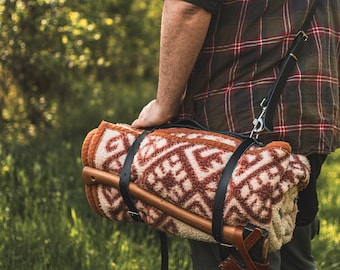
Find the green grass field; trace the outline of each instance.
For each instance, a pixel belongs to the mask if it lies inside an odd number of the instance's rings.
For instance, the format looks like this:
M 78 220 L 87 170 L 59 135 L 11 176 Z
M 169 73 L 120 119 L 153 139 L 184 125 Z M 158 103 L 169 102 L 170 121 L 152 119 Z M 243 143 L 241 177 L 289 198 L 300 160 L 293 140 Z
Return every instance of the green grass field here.
M 87 203 L 81 179 L 81 169 L 80 152 L 82 140 L 86 134 L 81 134 L 75 138 L 69 139 L 53 134 L 42 134 L 39 138 L 25 139 L 19 138 L 1 138 L 0 147 L 0 269 L 5 270 L 86 269 L 106 270 L 111 269 L 160 269 L 159 235 L 144 225 L 113 223 L 98 216 L 91 211 Z M 340 160 L 340 152 L 335 152 L 328 159 L 319 182 L 320 200 L 321 233 L 313 243 L 316 261 L 320 269 L 330 270 L 340 269 L 340 194 L 340 168 L 337 164 Z M 191 269 L 188 246 L 186 240 L 170 237 L 170 269 Z

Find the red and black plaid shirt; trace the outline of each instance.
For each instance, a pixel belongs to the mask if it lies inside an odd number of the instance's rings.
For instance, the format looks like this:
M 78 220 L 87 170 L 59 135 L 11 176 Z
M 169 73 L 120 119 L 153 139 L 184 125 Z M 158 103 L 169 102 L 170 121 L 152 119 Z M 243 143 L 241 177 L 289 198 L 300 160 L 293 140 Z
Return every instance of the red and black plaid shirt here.
M 214 131 L 229 131 L 246 134 L 252 130 L 252 121 L 261 113 L 260 102 L 266 96 L 278 73 L 280 64 L 296 34 L 306 18 L 311 0 L 227 0 L 223 1 L 215 0 L 186 0 L 212 11 L 212 19 L 206 40 L 187 86 L 187 91 L 180 117 L 192 117 Z M 289 141 L 295 153 L 329 153 L 340 146 L 339 111 L 340 45 L 340 0 L 321 0 L 307 32 L 309 39 L 300 52 L 299 60 L 289 76 L 274 116 L 274 131 L 261 134 L 262 141 L 279 140 Z

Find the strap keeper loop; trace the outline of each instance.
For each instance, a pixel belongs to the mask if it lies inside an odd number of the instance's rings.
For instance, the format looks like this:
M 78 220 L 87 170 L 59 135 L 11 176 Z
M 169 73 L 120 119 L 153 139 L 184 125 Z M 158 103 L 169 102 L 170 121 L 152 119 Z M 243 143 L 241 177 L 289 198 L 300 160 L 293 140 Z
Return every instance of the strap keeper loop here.
M 293 53 L 288 54 L 296 61 L 298 61 L 298 60 L 297 56 Z

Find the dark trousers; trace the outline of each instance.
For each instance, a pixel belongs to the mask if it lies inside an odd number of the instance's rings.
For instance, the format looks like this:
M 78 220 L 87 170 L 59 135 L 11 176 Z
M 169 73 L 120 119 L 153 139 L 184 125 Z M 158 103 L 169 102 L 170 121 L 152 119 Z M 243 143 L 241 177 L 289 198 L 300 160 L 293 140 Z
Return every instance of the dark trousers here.
M 296 223 L 297 225 L 293 235 L 293 239 L 288 243 L 279 251 L 269 254 L 270 270 L 316 270 L 311 251 L 311 241 L 318 230 L 318 221 L 316 216 L 318 209 L 318 203 L 316 187 L 316 182 L 321 170 L 322 165 L 328 155 L 313 154 L 308 157 L 311 167 L 311 172 L 310 183 L 303 191 L 299 193 L 299 198 L 298 203 L 299 211 Z M 192 260 L 194 270 L 216 270 L 221 261 L 219 245 L 215 244 L 201 242 L 197 241 L 189 240 Z
M 269 254 L 269 258 L 270 264 L 269 270 L 278 270 L 276 269 L 285 270 L 315 270 L 317 269 L 314 263 L 311 246 L 311 241 L 318 232 L 319 230 L 319 222 L 317 218 L 310 224 L 305 226 L 296 226 L 293 237 L 291 241 L 282 247 L 280 251 Z

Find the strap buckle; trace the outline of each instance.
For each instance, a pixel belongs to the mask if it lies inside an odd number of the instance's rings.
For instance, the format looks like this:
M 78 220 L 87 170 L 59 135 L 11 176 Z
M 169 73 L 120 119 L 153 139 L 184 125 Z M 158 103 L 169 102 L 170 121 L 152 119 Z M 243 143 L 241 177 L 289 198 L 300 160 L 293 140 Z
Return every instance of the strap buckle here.
M 128 213 L 131 217 L 135 217 L 140 218 L 140 214 L 138 212 L 129 210 Z
M 224 248 L 235 248 L 235 245 L 222 242 L 219 242 L 219 245 Z
M 297 34 L 297 36 L 300 35 L 302 36 L 305 42 L 308 41 L 308 37 L 309 38 L 305 31 L 304 30 L 300 30 Z
M 136 222 L 144 222 L 139 213 L 138 212 L 137 208 L 136 211 L 129 210 L 128 213 L 132 219 Z

